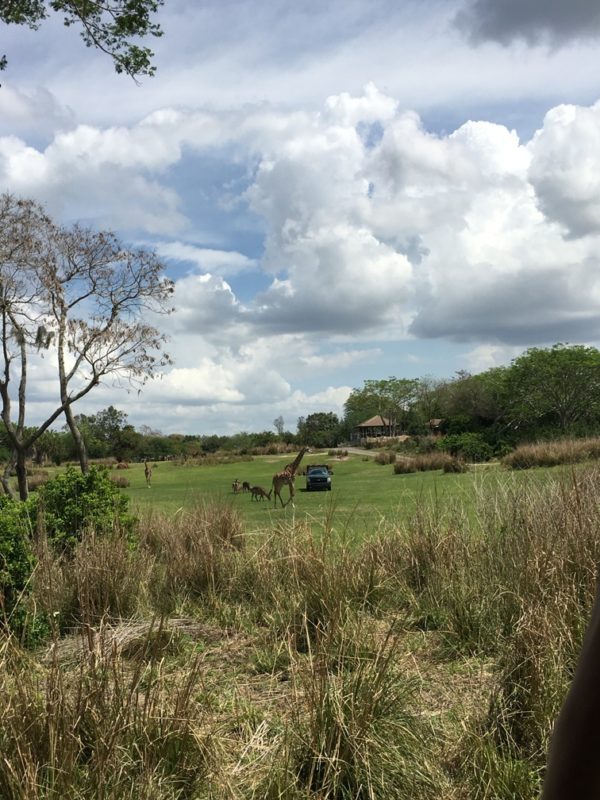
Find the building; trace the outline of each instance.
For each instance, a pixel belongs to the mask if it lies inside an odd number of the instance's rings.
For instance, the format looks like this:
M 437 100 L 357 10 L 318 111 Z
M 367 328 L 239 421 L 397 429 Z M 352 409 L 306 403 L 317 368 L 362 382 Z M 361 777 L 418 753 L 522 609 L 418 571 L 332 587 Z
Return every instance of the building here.
M 367 439 L 383 437 L 389 436 L 391 424 L 389 420 L 380 415 L 376 415 L 358 425 L 353 429 L 351 437 L 353 441 L 362 441 Z

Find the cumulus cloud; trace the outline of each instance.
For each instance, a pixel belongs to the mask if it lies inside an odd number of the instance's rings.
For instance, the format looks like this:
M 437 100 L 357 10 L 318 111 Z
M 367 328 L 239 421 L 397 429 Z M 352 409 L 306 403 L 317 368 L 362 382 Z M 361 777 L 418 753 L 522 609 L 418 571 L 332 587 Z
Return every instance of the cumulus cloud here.
M 475 374 L 489 369 L 495 367 L 505 365 L 522 352 L 522 348 L 518 348 L 489 344 L 484 344 L 476 347 L 465 354 L 465 365 L 467 370 Z
M 158 181 L 121 163 L 117 152 L 113 160 L 94 158 L 93 153 L 95 136 L 84 136 L 84 142 L 69 135 L 58 135 L 45 151 L 40 151 L 14 136 L 0 137 L 0 184 L 19 195 L 33 197 L 44 202 L 52 213 L 64 219 L 93 219 L 100 225 L 125 229 L 139 229 L 154 233 L 171 233 L 177 231 L 186 223 L 178 208 L 179 200 L 176 192 Z
M 74 111 L 63 106 L 47 88 L 39 86 L 29 91 L 8 85 L 3 85 L 0 94 L 0 135 L 6 134 L 26 136 L 33 135 L 37 138 L 51 136 L 58 130 L 68 129 L 74 125 L 75 117 Z
M 455 20 L 458 27 L 463 31 L 476 43 L 491 40 L 506 44 L 516 39 L 522 39 L 531 44 L 544 43 L 560 45 L 574 39 L 595 38 L 600 37 L 600 8 L 595 0 L 510 0 L 473 0 L 457 13 Z
M 159 242 L 155 247 L 157 253 L 161 257 L 175 261 L 194 264 L 201 271 L 223 276 L 232 275 L 255 268 L 257 264 L 256 260 L 236 251 L 228 251 L 205 248 L 182 242 Z
M 353 349 L 317 354 L 313 353 L 300 356 L 300 362 L 312 371 L 330 371 L 336 369 L 344 368 L 357 363 L 379 357 L 382 354 L 380 349 Z
M 168 320 L 168 326 L 175 334 L 192 334 L 209 337 L 213 332 L 217 337 L 225 335 L 236 323 L 241 321 L 244 310 L 228 283 L 218 275 L 193 273 L 176 281 L 173 303 L 177 313 Z
M 104 129 L 81 126 L 57 136 L 45 149 L 37 149 L 18 137 L 0 137 L 0 181 L 14 190 L 49 198 L 99 219 L 118 214 L 122 228 L 152 233 L 163 258 L 191 266 L 177 281 L 174 302 L 178 312 L 164 322 L 178 366 L 161 383 L 148 389 L 153 404 L 164 398 L 206 414 L 222 405 L 302 414 L 299 381 L 329 370 L 348 370 L 380 344 L 418 338 L 486 344 L 471 359 L 484 364 L 505 348 L 600 338 L 597 310 L 600 299 L 600 183 L 600 106 L 558 106 L 548 113 L 540 130 L 527 144 L 503 125 L 470 119 L 449 134 L 429 131 L 416 112 L 399 108 L 397 101 L 369 85 L 362 95 L 330 97 L 320 110 L 289 111 L 255 106 L 231 112 L 162 109 L 130 127 Z M 248 167 L 228 212 L 262 238 L 262 253 L 246 253 L 244 234 L 220 250 L 200 246 L 178 191 L 183 170 L 187 182 L 201 186 L 203 173 L 190 155 Z M 220 189 L 231 200 L 232 186 L 225 175 Z M 338 389 L 330 385 L 330 402 Z
M 577 237 L 600 232 L 600 103 L 589 108 L 570 105 L 561 105 L 550 110 L 546 115 L 542 129 L 535 134 L 530 146 L 532 157 L 530 180 L 536 192 L 540 207 L 548 218 L 562 224 L 570 236 Z

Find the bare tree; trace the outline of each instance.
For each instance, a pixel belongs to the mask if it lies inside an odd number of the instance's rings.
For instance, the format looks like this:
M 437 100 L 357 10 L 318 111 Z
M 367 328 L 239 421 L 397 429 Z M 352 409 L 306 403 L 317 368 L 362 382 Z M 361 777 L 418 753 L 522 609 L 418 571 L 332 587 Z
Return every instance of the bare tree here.
M 42 311 L 39 305 L 40 288 L 36 268 L 40 261 L 44 243 L 44 233 L 50 223 L 40 206 L 31 201 L 23 201 L 6 194 L 0 197 L 0 339 L 2 365 L 0 381 L 1 416 L 11 454 L 1 479 L 5 493 L 12 494 L 8 477 L 16 468 L 21 498 L 27 497 L 26 455 L 36 438 L 35 433 L 27 430 L 25 418 L 29 352 L 35 344 L 35 331 L 39 326 Z M 13 384 L 16 384 L 17 416 L 13 418 L 12 399 L 14 395 Z
M 96 232 L 76 226 L 55 232 L 51 257 L 44 263 L 41 276 L 48 313 L 48 330 L 56 336 L 60 398 L 67 422 L 77 446 L 82 470 L 87 472 L 88 464 L 84 441 L 78 429 L 72 409 L 73 404 L 106 378 L 123 379 L 129 383 L 139 386 L 170 362 L 168 355 L 160 352 L 165 339 L 154 326 L 145 321 L 149 314 L 169 312 L 168 302 L 173 290 L 173 282 L 164 277 L 164 266 L 153 253 L 142 249 L 127 249 L 112 233 Z
M 174 283 L 165 277 L 163 265 L 154 254 L 145 250 L 126 248 L 112 233 L 96 232 L 76 226 L 69 229 L 55 227 L 37 204 L 5 195 L 0 204 L 0 305 L 1 343 L 4 368 L 0 382 L 0 396 L 2 400 L 2 419 L 14 455 L 8 468 L 16 467 L 20 498 L 27 498 L 26 455 L 34 443 L 62 413 L 77 445 L 82 471 L 89 469 L 85 445 L 71 407 L 103 381 L 125 382 L 139 387 L 171 361 L 162 349 L 165 339 L 148 320 L 152 313 L 168 313 Z M 27 403 L 28 358 L 34 351 L 47 350 L 56 358 L 59 403 L 43 423 L 25 433 L 25 418 Z M 12 418 L 10 386 L 17 358 L 18 362 L 18 412 L 16 422 Z M 10 491 L 6 473 L 2 485 Z

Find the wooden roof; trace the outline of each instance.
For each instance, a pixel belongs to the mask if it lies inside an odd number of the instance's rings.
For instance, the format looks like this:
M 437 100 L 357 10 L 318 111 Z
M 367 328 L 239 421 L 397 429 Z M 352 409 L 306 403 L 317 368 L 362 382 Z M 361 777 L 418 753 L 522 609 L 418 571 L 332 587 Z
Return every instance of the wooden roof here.
M 377 415 L 363 422 L 355 427 L 390 427 L 390 421 L 380 415 Z

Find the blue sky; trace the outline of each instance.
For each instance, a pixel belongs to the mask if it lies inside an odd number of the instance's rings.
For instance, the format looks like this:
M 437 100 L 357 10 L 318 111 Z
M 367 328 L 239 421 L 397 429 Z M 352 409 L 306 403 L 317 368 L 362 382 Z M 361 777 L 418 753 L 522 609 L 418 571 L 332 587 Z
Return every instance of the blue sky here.
M 165 36 L 152 43 L 158 74 L 139 83 L 115 74 L 106 56 L 86 49 L 73 31 L 50 19 L 37 32 L 2 26 L 0 40 L 10 62 L 0 90 L 0 189 L 41 200 L 58 220 L 112 228 L 129 242 L 156 247 L 176 285 L 176 313 L 159 323 L 169 335 L 174 367 L 138 394 L 113 386 L 100 387 L 80 409 L 89 413 L 112 404 L 128 413 L 131 422 L 168 432 L 221 433 L 270 428 L 280 414 L 292 430 L 299 416 L 322 410 L 341 413 L 348 393 L 369 377 L 450 376 L 459 368 L 476 371 L 507 362 L 525 348 L 563 341 L 600 344 L 600 104 L 600 11 L 592 0 L 450 0 L 399 2 L 271 2 L 167 0 L 159 15 Z M 32 373 L 39 383 L 31 419 L 54 407 L 53 359 L 50 355 Z

